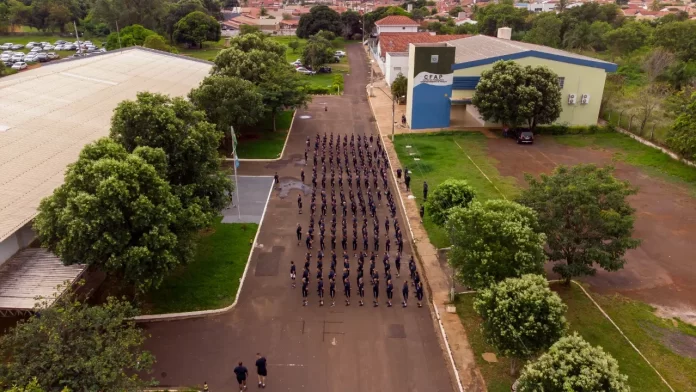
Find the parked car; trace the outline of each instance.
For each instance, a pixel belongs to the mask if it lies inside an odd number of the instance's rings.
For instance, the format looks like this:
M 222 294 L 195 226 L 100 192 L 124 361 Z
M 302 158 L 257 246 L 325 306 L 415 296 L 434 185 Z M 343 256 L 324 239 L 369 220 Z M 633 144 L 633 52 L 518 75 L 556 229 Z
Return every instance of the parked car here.
M 11 49 L 14 50 L 19 50 L 25 47 L 23 46 L 25 45 L 19 44 L 15 44 L 13 45 L 12 45 Z
M 0 50 L 7 50 L 11 49 L 13 44 L 11 43 L 3 43 L 5 44 L 0 45 Z
M 12 52 L 4 51 L 0 57 L 0 61 L 4 62 L 8 62 L 11 61 L 12 57 L 15 54 Z
M 295 61 L 290 63 L 290 64 L 296 66 L 294 67 L 298 67 L 302 66 L 302 63 L 299 59 Z
M 57 44 L 54 46 L 54 50 L 65 50 L 63 44 Z
M 35 53 L 40 52 L 44 49 L 40 48 L 42 47 L 37 46 L 33 47 L 30 51 L 30 53 Z
M 11 60 L 14 62 L 20 61 L 20 62 L 24 60 L 25 54 L 20 52 L 18 52 L 13 54 Z
M 38 45 L 37 43 L 32 41 L 32 42 L 27 43 L 25 47 L 27 49 L 32 49 L 33 47 Z
M 77 48 L 78 47 L 74 44 L 70 43 L 65 43 L 67 44 L 63 44 L 63 50 L 76 50 Z
M 30 53 L 26 55 L 23 61 L 23 62 L 28 63 L 33 63 L 38 62 L 37 55 L 37 53 Z
M 55 40 L 55 45 L 61 45 L 66 43 L 66 41 L 64 40 L 57 40 L 56 42 Z
M 297 70 L 295 71 L 302 73 L 306 75 L 314 75 L 316 72 L 310 70 L 304 67 L 299 67 L 295 69 Z
M 47 62 L 51 59 L 49 59 L 47 53 L 42 53 L 44 52 L 40 53 L 39 53 L 35 55 L 36 60 L 43 63 L 43 62 Z
M 14 63 L 11 68 L 17 70 L 22 70 L 27 68 L 27 64 L 24 62 L 21 61 Z
M 50 60 L 59 59 L 60 57 L 60 56 L 54 52 L 49 52 L 48 54 L 47 52 L 47 56 Z
M 526 143 L 533 144 L 534 142 L 534 138 L 533 134 L 530 130 L 526 129 L 521 129 L 517 134 L 517 143 L 520 144 Z
M 322 66 L 324 67 L 320 67 L 317 71 L 317 73 L 330 73 L 332 72 L 332 68 L 327 66 Z
M 54 50 L 55 48 L 54 46 L 49 44 L 50 45 L 46 45 L 42 46 L 42 49 L 45 51 Z
M 339 57 L 343 57 L 346 56 L 346 52 L 342 51 L 336 51 L 335 54 L 335 56 Z

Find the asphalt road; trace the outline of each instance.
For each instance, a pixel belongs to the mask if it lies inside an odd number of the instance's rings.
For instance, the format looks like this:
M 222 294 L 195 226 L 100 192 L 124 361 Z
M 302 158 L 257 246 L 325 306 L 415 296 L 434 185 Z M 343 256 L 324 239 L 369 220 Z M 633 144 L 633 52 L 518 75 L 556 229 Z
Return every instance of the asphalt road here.
M 416 308 L 413 299 L 408 309 L 399 307 L 401 278 L 396 279 L 396 307 L 359 307 L 354 303 L 349 307 L 344 306 L 339 294 L 336 307 L 318 307 L 314 284 L 310 285 L 310 305 L 303 308 L 299 288 L 290 288 L 289 265 L 291 259 L 301 266 L 304 260 L 305 247 L 296 244 L 295 227 L 299 221 L 306 228 L 308 214 L 297 215 L 296 196 L 303 191 L 299 181 L 306 137 L 325 132 L 344 134 L 377 134 L 365 92 L 369 70 L 363 49 L 357 44 L 347 47 L 352 72 L 346 78 L 344 96 L 316 97 L 306 110 L 299 110 L 282 160 L 270 163 L 241 163 L 240 175 L 280 175 L 281 188 L 272 193 L 237 307 L 231 312 L 216 317 L 142 324 L 152 336 L 145 345 L 157 358 L 154 376 L 162 386 L 195 386 L 207 381 L 211 391 L 235 390 L 237 384 L 233 371 L 238 361 L 244 361 L 250 372 L 250 389 L 256 389 L 255 354 L 260 351 L 268 360 L 267 391 L 453 391 L 447 366 L 428 307 Z M 403 231 L 408 235 L 403 211 L 398 211 Z M 411 250 L 407 239 L 403 259 L 408 260 Z M 387 216 L 383 205 L 377 214 Z M 367 298 L 370 303 L 369 285 L 366 285 Z

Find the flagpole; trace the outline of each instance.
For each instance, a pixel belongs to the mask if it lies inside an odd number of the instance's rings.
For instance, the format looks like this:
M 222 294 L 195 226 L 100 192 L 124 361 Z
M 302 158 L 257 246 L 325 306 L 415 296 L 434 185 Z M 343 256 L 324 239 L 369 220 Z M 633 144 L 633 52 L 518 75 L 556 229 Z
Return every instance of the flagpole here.
M 236 147 L 237 143 L 235 134 L 232 125 L 231 128 L 231 133 L 233 146 L 234 164 L 235 191 L 237 202 L 238 215 L 238 219 L 241 223 L 241 207 L 239 199 L 239 189 L 238 184 L 237 169 L 239 162 L 236 151 Z

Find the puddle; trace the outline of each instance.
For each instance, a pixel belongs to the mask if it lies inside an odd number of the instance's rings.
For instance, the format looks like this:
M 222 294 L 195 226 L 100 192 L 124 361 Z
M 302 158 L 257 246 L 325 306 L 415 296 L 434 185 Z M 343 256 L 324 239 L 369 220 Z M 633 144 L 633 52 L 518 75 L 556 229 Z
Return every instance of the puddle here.
M 311 187 L 302 183 L 301 181 L 293 179 L 281 179 L 278 186 L 280 189 L 279 197 L 282 199 L 286 198 L 289 194 L 291 190 L 297 190 L 301 191 L 305 195 L 311 194 Z

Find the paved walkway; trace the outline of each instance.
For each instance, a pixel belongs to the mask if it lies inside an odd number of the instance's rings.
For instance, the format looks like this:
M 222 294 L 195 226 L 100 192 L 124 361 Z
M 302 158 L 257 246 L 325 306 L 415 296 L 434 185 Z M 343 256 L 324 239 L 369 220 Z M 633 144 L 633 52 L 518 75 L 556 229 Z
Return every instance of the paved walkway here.
M 416 250 L 424 269 L 424 274 L 427 278 L 433 300 L 437 307 L 452 350 L 452 354 L 462 383 L 467 391 L 486 391 L 485 383 L 475 363 L 475 355 L 469 344 L 466 332 L 457 314 L 446 313 L 445 304 L 449 302 L 451 280 L 449 276 L 450 272 L 443 270 L 438 258 L 437 249 L 430 243 L 428 235 L 420 221 L 419 208 L 415 200 L 407 197 L 412 193 L 406 191 L 405 187 L 402 182 L 399 186 L 399 192 L 405 208 L 407 218 L 411 228 Z M 390 138 L 391 130 L 391 106 L 387 108 L 380 96 L 382 92 L 376 92 L 376 96 L 369 99 L 377 122 L 377 124 L 393 167 L 402 167 Z
M 298 175 L 303 166 L 304 138 L 325 131 L 366 134 L 375 133 L 374 122 L 365 93 L 369 71 L 361 45 L 350 45 L 347 49 L 352 72 L 346 79 L 344 96 L 316 97 L 306 110 L 299 110 L 282 160 L 271 162 L 242 162 L 238 171 L 243 175 L 279 175 L 281 186 L 272 193 L 237 307 L 228 313 L 213 317 L 143 324 L 151 336 L 145 347 L 157 356 L 154 375 L 162 387 L 181 386 L 199 386 L 206 380 L 213 391 L 232 390 L 237 386 L 232 369 L 243 360 L 253 375 L 255 352 L 262 352 L 268 359 L 269 374 L 267 391 L 453 391 L 453 385 L 437 326 L 428 308 L 373 307 L 343 306 L 339 298 L 336 307 L 319 307 L 316 302 L 315 284 L 311 284 L 310 307 L 301 307 L 300 288 L 291 289 L 288 275 L 290 259 L 301 265 L 306 249 L 296 244 L 294 228 L 299 221 L 306 227 L 307 214 L 297 215 L 295 199 L 302 188 Z M 406 243 L 404 259 L 413 252 Z M 252 375 L 250 389 L 256 389 Z M 401 287 L 398 278 L 395 287 Z M 402 214 L 399 221 L 406 222 Z

